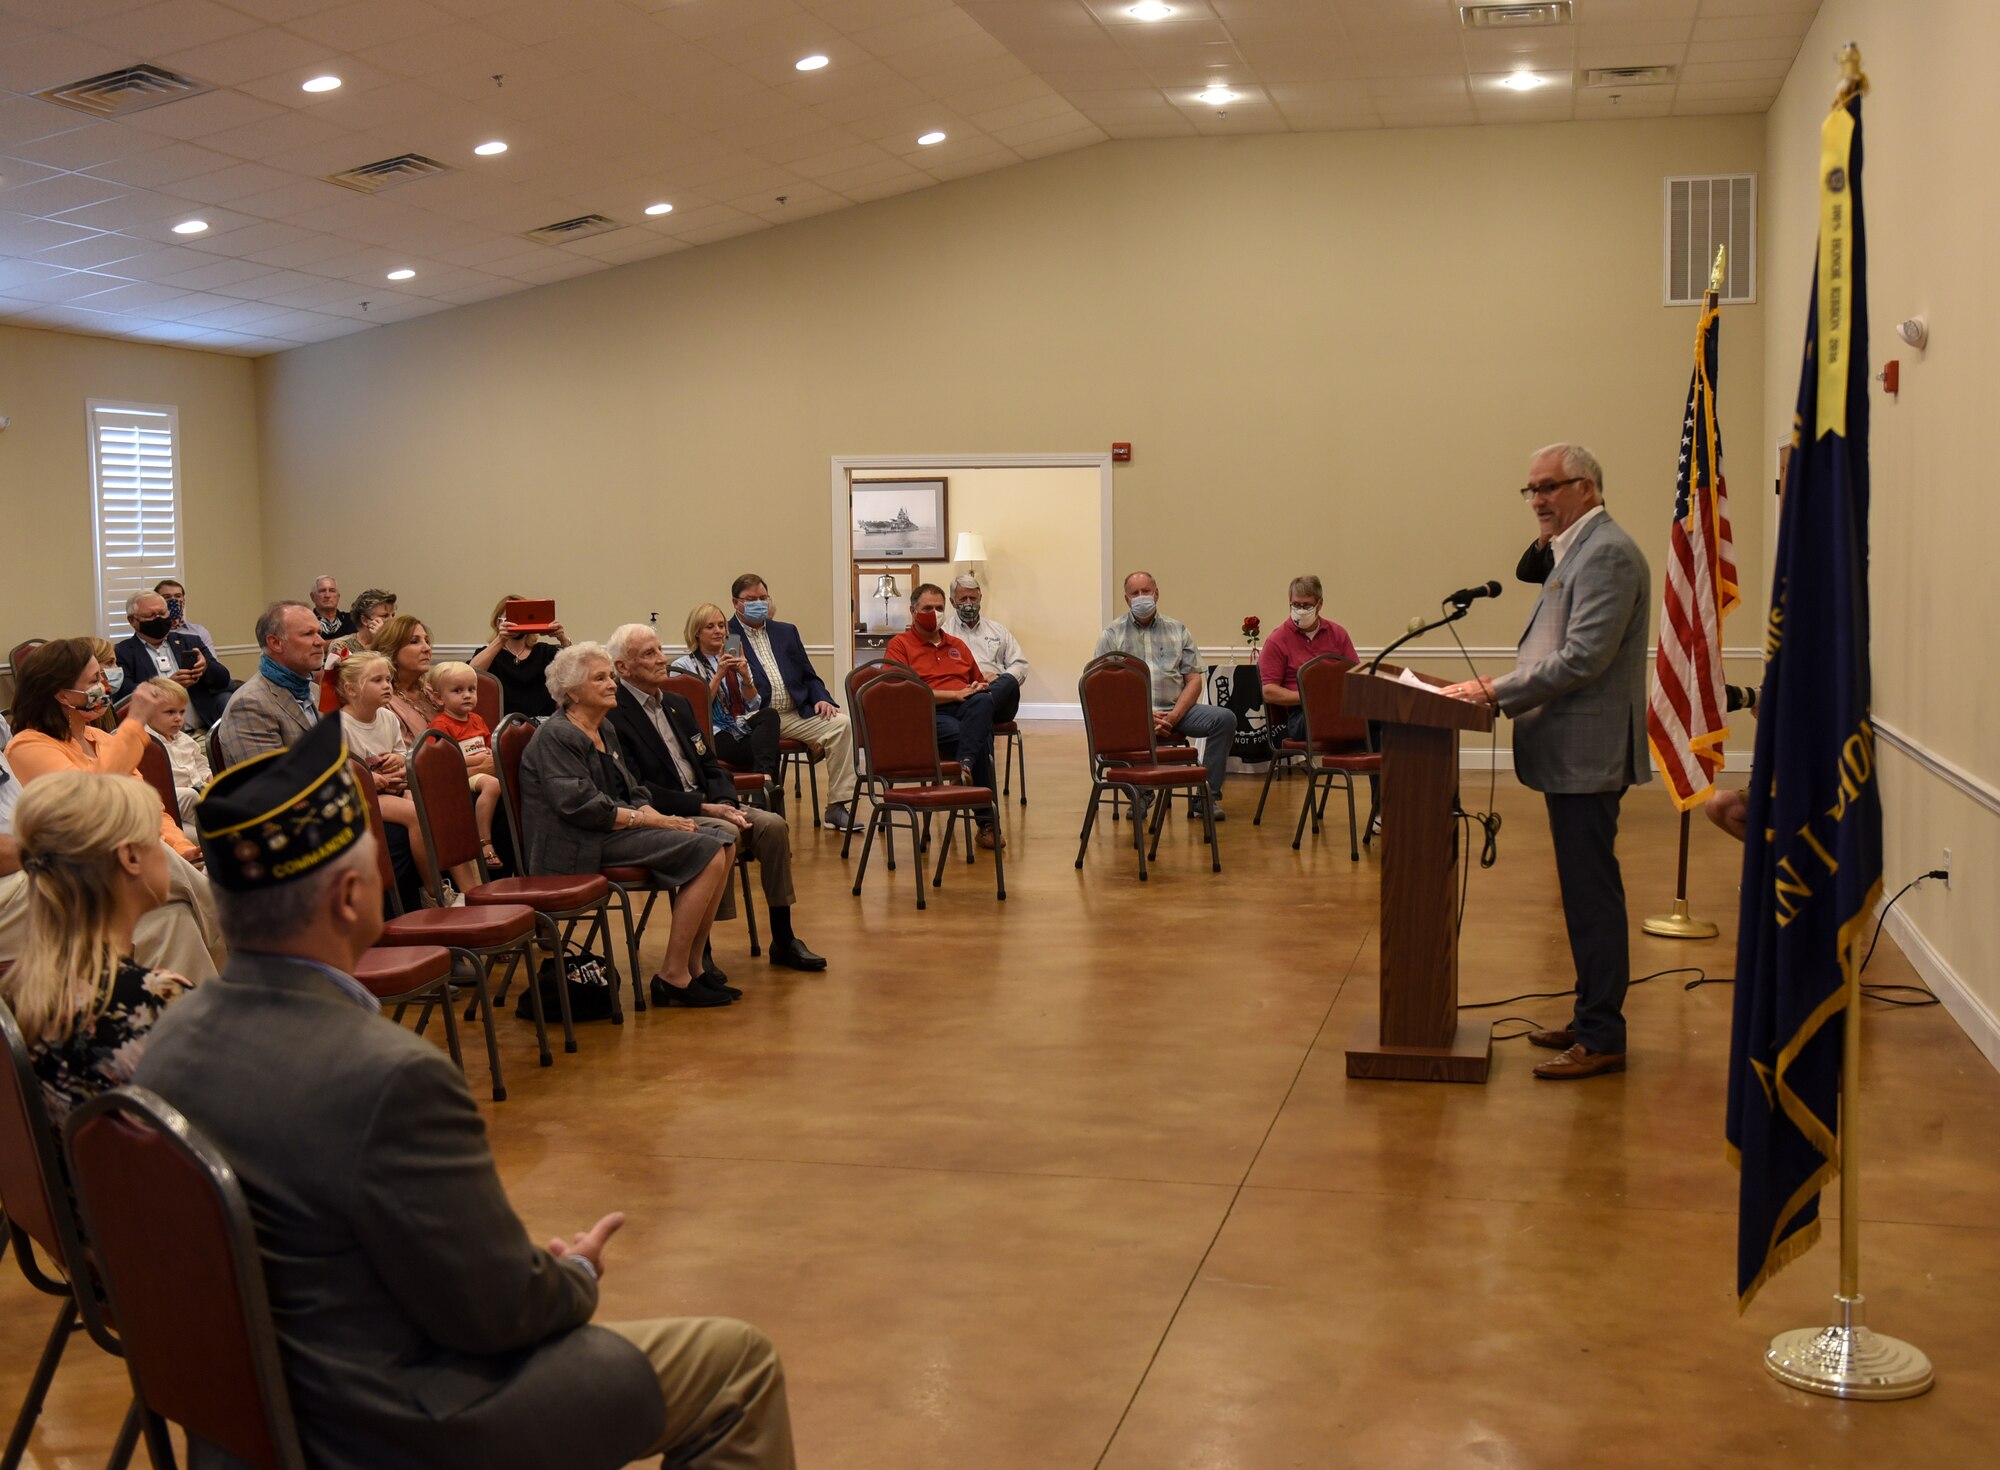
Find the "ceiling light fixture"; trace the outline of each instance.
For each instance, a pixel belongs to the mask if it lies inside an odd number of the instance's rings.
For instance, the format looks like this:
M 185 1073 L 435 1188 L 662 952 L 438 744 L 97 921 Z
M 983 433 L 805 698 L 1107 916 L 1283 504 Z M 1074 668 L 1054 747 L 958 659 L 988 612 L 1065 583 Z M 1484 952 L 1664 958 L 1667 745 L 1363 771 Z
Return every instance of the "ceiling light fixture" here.
M 182 235 L 193 235 L 207 231 L 210 226 L 206 220 L 198 219 L 189 219 L 176 224 L 172 228 L 174 233 Z
M 1216 83 L 1197 95 L 1195 100 L 1215 107 L 1239 100 L 1240 94 Z
M 804 57 L 795 63 L 795 69 L 802 72 L 809 72 L 822 69 L 829 65 L 829 57 L 819 54 L 815 54 Z
M 321 93 L 333 91 L 341 87 L 343 83 L 340 77 L 328 74 L 315 77 L 302 83 L 301 90 L 310 93 Z
M 1126 13 L 1134 18 L 1142 21 L 1151 22 L 1166 19 L 1174 13 L 1173 7 L 1158 0 L 1141 0 L 1141 2 L 1128 7 Z
M 413 269 L 401 268 L 387 273 L 386 279 L 393 281 L 401 281 L 414 278 L 416 273 Z
M 1511 74 L 1499 83 L 1502 87 L 1518 92 L 1531 91 L 1544 85 L 1544 78 L 1532 72 L 1522 71 Z
M 644 213 L 649 216 L 661 216 L 671 213 L 675 207 L 670 203 L 662 201 L 645 207 Z
M 938 144 L 946 140 L 947 135 L 944 131 L 934 130 L 920 135 L 916 141 L 921 146 L 930 146 Z
M 505 142 L 494 140 L 477 145 L 473 150 L 476 155 L 485 156 L 492 156 L 502 154 L 508 151 L 508 146 Z

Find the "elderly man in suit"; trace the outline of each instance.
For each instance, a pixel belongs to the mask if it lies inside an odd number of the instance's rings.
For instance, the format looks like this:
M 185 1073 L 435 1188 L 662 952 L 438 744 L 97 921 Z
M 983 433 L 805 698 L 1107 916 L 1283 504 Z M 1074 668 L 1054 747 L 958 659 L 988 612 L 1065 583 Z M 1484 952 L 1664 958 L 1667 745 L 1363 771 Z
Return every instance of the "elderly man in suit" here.
M 118 643 L 114 650 L 119 668 L 123 671 L 122 693 L 128 694 L 153 677 L 168 677 L 183 686 L 200 728 L 212 727 L 221 716 L 232 683 L 229 671 L 219 660 L 211 659 L 204 644 L 192 633 L 173 631 L 165 597 L 155 592 L 141 592 L 126 600 L 126 617 L 134 636 Z
M 848 811 L 856 786 L 853 728 L 846 713 L 839 708 L 814 669 L 794 625 L 775 621 L 769 589 L 761 574 L 745 573 L 737 577 L 731 586 L 734 610 L 729 629 L 742 638 L 754 683 L 766 706 L 779 714 L 781 738 L 800 740 L 824 752 L 829 782 L 824 822 L 837 829 L 852 825 Z
M 206 791 L 195 816 L 232 950 L 225 972 L 184 1000 L 187 1014 L 154 1028 L 135 1080 L 176 1106 L 231 1164 L 241 1181 L 260 1245 L 286 1381 L 307 1461 L 328 1470 L 542 1470 L 554 1466 L 610 1470 L 654 1453 L 675 1467 L 793 1467 L 783 1371 L 771 1343 L 751 1326 L 726 1319 L 680 1319 L 592 1326 L 607 1242 L 624 1218 L 611 1212 L 586 1231 L 537 1246 L 508 1202 L 465 1079 L 437 1047 L 386 1021 L 351 969 L 380 933 L 382 896 L 365 801 L 348 769 L 338 721 L 329 721 L 288 751 L 224 773 Z M 195 1470 L 239 1464 L 214 1446 L 194 1445 Z
M 232 695 L 217 727 L 221 758 L 218 769 L 237 764 L 251 757 L 292 747 L 319 721 L 314 682 L 324 663 L 325 640 L 316 615 L 308 605 L 293 600 L 270 603 L 256 623 L 256 638 L 261 654 L 257 673 Z
M 824 971 L 828 963 L 797 938 L 790 919 L 795 897 L 788 823 L 778 813 L 737 804 L 733 778 L 720 764 L 689 700 L 665 687 L 672 671 L 655 629 L 643 624 L 626 624 L 613 631 L 606 643 L 619 679 L 616 703 L 608 715 L 633 775 L 646 790 L 652 806 L 661 812 L 715 823 L 748 850 L 758 865 L 773 932 L 768 958 L 773 965 L 808 972 Z M 734 917 L 733 893 L 718 910 L 717 918 Z
M 1445 693 L 1494 704 L 1512 719 L 1515 771 L 1523 784 L 1545 795 L 1568 934 L 1577 978 L 1575 1007 L 1569 1026 L 1530 1033 L 1530 1042 L 1561 1054 L 1533 1069 L 1537 1077 L 1564 1081 L 1625 1070 L 1625 1022 L 1621 1011 L 1630 976 L 1626 903 L 1615 847 L 1620 802 L 1626 787 L 1650 781 L 1645 715 L 1650 577 L 1647 562 L 1634 541 L 1603 509 L 1603 474 L 1597 459 L 1580 445 L 1555 444 L 1535 454 L 1522 494 L 1533 510 L 1553 563 L 1521 641 L 1515 671 L 1448 687 Z

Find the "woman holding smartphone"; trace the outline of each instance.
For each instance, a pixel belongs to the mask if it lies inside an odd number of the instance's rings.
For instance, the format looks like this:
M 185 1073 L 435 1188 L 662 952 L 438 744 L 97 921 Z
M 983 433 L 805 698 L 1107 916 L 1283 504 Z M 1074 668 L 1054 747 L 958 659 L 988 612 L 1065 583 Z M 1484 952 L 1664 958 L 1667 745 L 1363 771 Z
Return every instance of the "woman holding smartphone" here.
M 728 613 L 712 602 L 698 605 L 688 614 L 684 635 L 688 652 L 673 662 L 673 670 L 701 679 L 708 685 L 711 732 L 718 755 L 725 764 L 742 771 L 763 774 L 783 799 L 779 767 L 780 722 L 777 712 L 766 706 L 754 682 L 740 639 L 728 631 Z

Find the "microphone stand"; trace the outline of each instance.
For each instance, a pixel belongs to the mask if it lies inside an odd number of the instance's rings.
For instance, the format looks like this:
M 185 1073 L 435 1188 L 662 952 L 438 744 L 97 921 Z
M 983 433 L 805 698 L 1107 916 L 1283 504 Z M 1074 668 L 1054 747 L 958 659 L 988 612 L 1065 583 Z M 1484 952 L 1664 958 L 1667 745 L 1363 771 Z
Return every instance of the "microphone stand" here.
M 1365 672 L 1372 675 L 1377 672 L 1381 664 L 1387 656 L 1417 636 L 1462 619 L 1469 612 L 1470 602 L 1452 604 L 1451 609 L 1445 616 L 1411 629 L 1382 650 L 1367 667 Z

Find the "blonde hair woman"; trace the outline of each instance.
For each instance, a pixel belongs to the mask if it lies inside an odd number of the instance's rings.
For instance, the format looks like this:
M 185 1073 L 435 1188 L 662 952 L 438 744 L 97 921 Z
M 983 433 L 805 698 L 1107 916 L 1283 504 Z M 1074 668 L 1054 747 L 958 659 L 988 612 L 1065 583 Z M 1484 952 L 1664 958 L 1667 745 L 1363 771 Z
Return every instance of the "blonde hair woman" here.
M 556 642 L 544 642 L 542 633 L 516 631 L 504 616 L 508 602 L 522 600 L 517 594 L 508 594 L 495 603 L 489 622 L 493 635 L 489 643 L 471 655 L 469 662 L 475 670 L 493 675 L 501 684 L 502 714 L 523 714 L 537 719 L 556 712 L 556 705 L 546 686 L 547 670 L 560 649 L 571 646 L 571 641 L 559 622 L 552 625 L 549 634 Z
M 710 734 L 720 760 L 739 771 L 762 773 L 770 783 L 782 813 L 783 789 L 779 766 L 780 720 L 778 713 L 767 705 L 757 687 L 739 641 L 736 652 L 727 652 L 729 615 L 715 603 L 700 603 L 691 610 L 684 625 L 687 653 L 673 661 L 672 670 L 702 679 L 709 687 Z
M 144 783 L 83 772 L 55 772 L 24 788 L 14 814 L 15 833 L 28 883 L 28 937 L 23 951 L 0 985 L 26 1040 L 51 1118 L 59 1125 L 70 1109 L 98 1093 L 131 1082 L 148 1032 L 164 1006 L 193 987 L 180 974 L 146 968 L 133 960 L 134 930 L 140 918 L 167 900 L 169 884 L 168 857 L 160 837 L 158 799 Z
M 427 626 L 415 616 L 400 614 L 385 621 L 376 632 L 374 650 L 389 661 L 392 685 L 388 707 L 401 723 L 408 741 L 414 744 L 440 710 L 425 681 L 434 656 Z

